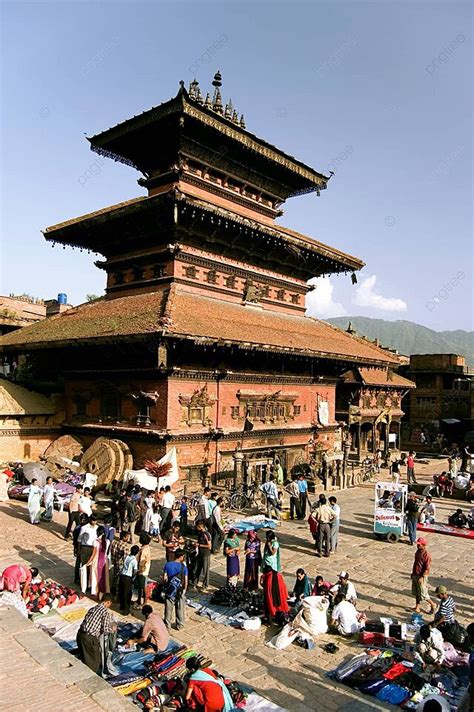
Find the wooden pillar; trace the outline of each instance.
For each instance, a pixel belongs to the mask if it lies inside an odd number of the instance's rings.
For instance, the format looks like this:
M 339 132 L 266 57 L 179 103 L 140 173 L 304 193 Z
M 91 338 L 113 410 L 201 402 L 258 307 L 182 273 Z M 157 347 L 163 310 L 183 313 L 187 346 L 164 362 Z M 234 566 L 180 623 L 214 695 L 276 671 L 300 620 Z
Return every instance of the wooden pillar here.
M 360 462 L 361 456 L 361 422 L 358 423 L 357 436 L 357 458 Z

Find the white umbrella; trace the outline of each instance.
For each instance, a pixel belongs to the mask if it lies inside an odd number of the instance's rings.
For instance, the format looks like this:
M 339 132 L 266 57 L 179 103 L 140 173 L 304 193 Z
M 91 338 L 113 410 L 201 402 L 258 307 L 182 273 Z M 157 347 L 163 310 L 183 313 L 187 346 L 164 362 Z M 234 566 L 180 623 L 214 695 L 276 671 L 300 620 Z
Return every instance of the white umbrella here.
M 51 476 L 51 473 L 43 464 L 30 462 L 23 465 L 23 472 L 27 480 L 31 483 L 34 478 L 38 479 L 38 485 L 42 487 L 46 484 L 46 479 Z

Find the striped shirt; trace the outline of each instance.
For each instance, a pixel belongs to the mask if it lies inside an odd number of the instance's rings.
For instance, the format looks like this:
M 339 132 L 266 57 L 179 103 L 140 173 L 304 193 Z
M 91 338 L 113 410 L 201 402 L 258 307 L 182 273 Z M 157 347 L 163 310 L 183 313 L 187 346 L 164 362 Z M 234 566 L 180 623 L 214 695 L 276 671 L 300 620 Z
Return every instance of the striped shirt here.
M 447 598 L 441 601 L 438 610 L 436 614 L 436 619 L 444 618 L 444 622 L 453 623 L 455 619 L 455 604 L 454 600 L 450 595 Z

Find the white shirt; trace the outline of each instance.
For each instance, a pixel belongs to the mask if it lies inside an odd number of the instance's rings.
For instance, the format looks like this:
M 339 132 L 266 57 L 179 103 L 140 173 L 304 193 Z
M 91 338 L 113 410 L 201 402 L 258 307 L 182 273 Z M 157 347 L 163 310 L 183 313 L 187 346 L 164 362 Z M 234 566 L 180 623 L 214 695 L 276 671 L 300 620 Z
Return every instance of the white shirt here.
M 163 496 L 162 502 L 162 506 L 167 509 L 172 509 L 175 502 L 175 496 L 171 493 L 173 492 L 166 492 Z
M 352 582 L 348 581 L 347 586 L 346 601 L 357 600 L 357 595 L 355 587 Z M 339 591 L 341 584 L 337 583 L 329 590 L 332 594 L 336 595 Z
M 340 519 L 340 507 L 337 503 L 335 504 L 330 504 L 331 509 L 334 511 L 335 515 L 335 521 L 339 521 Z
M 349 635 L 358 632 L 360 628 L 357 618 L 357 612 L 353 604 L 346 600 L 341 602 L 333 609 L 332 616 L 333 620 L 338 623 L 339 628 L 344 634 Z
M 91 516 L 92 514 L 92 498 L 82 495 L 79 501 L 79 511 L 82 513 L 86 514 L 87 516 Z
M 93 546 L 97 538 L 97 526 L 92 526 L 91 524 L 87 524 L 82 526 L 78 538 L 78 543 L 82 545 Z

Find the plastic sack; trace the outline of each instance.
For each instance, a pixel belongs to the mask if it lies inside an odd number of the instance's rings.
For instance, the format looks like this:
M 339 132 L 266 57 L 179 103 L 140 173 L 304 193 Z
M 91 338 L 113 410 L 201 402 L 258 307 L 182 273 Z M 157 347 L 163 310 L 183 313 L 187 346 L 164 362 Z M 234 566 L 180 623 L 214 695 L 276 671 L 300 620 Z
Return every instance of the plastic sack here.
M 299 634 L 298 630 L 294 629 L 290 624 L 286 624 L 279 633 L 270 640 L 266 645 L 273 648 L 278 649 L 283 649 L 291 645 L 296 638 Z
M 247 630 L 258 630 L 260 629 L 262 624 L 261 622 L 261 618 L 259 617 L 251 617 L 246 620 L 242 621 L 241 625 L 242 629 Z

